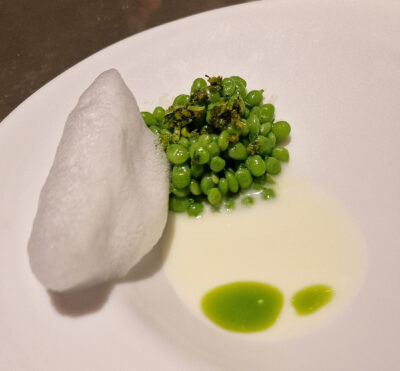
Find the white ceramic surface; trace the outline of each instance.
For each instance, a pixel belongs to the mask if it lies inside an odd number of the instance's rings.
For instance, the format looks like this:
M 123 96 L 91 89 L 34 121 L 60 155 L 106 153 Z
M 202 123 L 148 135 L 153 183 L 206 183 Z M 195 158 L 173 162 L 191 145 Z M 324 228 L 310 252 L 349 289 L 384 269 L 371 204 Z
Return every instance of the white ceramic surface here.
M 0 370 L 181 370 L 396 370 L 400 362 L 399 342 L 400 282 L 400 196 L 399 147 L 400 130 L 398 109 L 400 94 L 400 3 L 396 1 L 328 1 L 305 0 L 259 2 L 223 9 L 188 18 L 147 31 L 122 41 L 81 62 L 42 88 L 0 123 Z M 94 289 L 68 297 L 48 294 L 30 272 L 27 258 L 26 245 L 35 211 L 39 192 L 50 167 L 65 120 L 80 95 L 99 73 L 111 67 L 118 69 L 135 95 L 141 108 L 150 109 L 163 98 L 189 90 L 191 79 L 204 74 L 243 75 L 252 87 L 267 88 L 265 96 L 274 98 L 279 118 L 285 118 L 292 124 L 291 165 L 308 179 L 329 192 L 345 206 L 360 226 L 368 244 L 369 268 L 365 283 L 352 305 L 330 324 L 305 336 L 275 343 L 255 344 L 204 325 L 182 306 L 164 276 L 160 262 L 160 249 L 155 249 L 123 282 Z

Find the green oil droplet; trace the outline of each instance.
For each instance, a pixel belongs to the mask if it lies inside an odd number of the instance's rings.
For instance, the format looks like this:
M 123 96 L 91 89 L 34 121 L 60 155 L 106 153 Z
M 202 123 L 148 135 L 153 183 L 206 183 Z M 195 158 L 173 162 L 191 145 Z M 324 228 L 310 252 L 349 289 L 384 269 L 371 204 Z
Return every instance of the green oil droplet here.
M 264 330 L 274 324 L 281 310 L 283 302 L 283 294 L 276 288 L 266 284 L 255 282 L 236 282 L 216 287 L 208 292 L 203 297 L 201 303 L 203 312 L 211 321 L 225 329 L 237 332 L 252 332 Z
M 295 293 L 292 298 L 292 304 L 296 311 L 300 315 L 307 315 L 312 313 L 316 311 L 328 303 L 332 298 L 334 293 L 333 289 L 329 286 L 325 285 L 314 285 L 305 288 Z

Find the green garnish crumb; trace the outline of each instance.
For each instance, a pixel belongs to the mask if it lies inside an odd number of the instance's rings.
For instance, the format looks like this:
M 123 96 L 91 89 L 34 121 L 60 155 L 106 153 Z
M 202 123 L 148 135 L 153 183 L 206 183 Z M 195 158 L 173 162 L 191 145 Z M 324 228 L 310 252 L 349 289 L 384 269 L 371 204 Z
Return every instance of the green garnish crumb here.
M 224 205 L 226 210 L 234 210 L 235 208 L 235 200 L 231 198 L 227 199 L 226 198 Z
M 251 188 L 261 192 L 261 198 L 268 199 L 275 196 L 274 190 L 263 186 L 276 183 L 272 176 L 281 173 L 281 162 L 289 161 L 289 153 L 282 142 L 290 133 L 292 127 L 285 121 L 275 121 L 275 107 L 270 103 L 263 103 L 263 90 L 246 90 L 247 82 L 239 76 L 224 78 L 220 76 L 210 77 L 206 75 L 207 81 L 201 77 L 194 80 L 189 94 L 180 94 L 174 100 L 172 105 L 166 109 L 159 106 L 152 112 L 142 112 L 142 117 L 151 131 L 157 135 L 171 165 L 171 183 L 169 209 L 175 212 L 186 212 L 191 216 L 198 216 L 204 211 L 204 202 L 209 204 L 214 208 L 234 209 L 234 202 L 231 197 Z M 250 205 L 255 201 L 249 195 L 242 199 L 243 204 Z
M 246 196 L 242 198 L 241 202 L 243 205 L 248 207 L 253 205 L 254 203 L 254 198 L 251 196 Z
M 275 191 L 273 189 L 264 187 L 263 188 L 261 192 L 261 195 L 262 199 L 267 200 L 268 200 L 275 197 Z

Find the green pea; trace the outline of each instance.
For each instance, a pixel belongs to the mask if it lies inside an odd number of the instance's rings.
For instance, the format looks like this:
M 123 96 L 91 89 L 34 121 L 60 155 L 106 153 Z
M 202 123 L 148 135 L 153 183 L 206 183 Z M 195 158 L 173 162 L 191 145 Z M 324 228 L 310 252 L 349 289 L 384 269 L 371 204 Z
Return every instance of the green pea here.
M 281 166 L 280 161 L 273 157 L 268 157 L 265 162 L 266 166 L 266 171 L 270 174 L 274 175 L 279 174 L 281 170 Z
M 208 163 L 208 162 L 210 158 L 210 154 L 206 148 L 200 145 L 197 146 L 193 145 L 190 148 L 190 155 L 194 164 L 198 164 L 202 165 Z
M 249 139 L 252 140 L 257 136 L 260 130 L 260 123 L 259 119 L 256 115 L 250 114 L 249 118 L 247 120 L 250 126 L 249 135 Z
M 210 158 L 210 153 L 203 147 L 199 147 L 195 153 L 193 159 L 199 163 L 200 164 L 207 164 Z
M 282 147 L 275 147 L 272 152 L 272 156 L 279 160 L 280 161 L 287 162 L 289 159 L 289 153 L 287 149 Z
M 163 107 L 159 106 L 157 106 L 153 111 L 153 115 L 156 121 L 160 124 L 163 122 L 165 115 L 165 111 Z
M 186 198 L 179 198 L 172 196 L 169 199 L 169 210 L 175 212 L 179 213 L 184 212 L 187 210 L 188 204 L 188 199 Z
M 220 149 L 218 145 L 215 141 L 213 141 L 209 143 L 206 148 L 210 155 L 210 157 L 218 156 L 220 153 Z
M 272 143 L 274 147 L 275 146 L 277 139 L 274 133 L 272 132 L 273 131 L 269 132 L 267 138 L 268 136 L 268 140 L 269 138 Z
M 275 184 L 276 183 L 274 179 L 270 174 L 266 174 L 266 175 L 265 179 L 267 183 L 271 184 Z
M 189 133 L 188 129 L 185 127 L 184 126 L 181 130 L 181 136 L 182 136 L 189 139 L 190 141 L 191 137 L 191 133 Z
M 255 156 L 249 156 L 246 161 L 246 165 L 248 169 L 253 176 L 258 177 L 264 175 L 266 168 L 265 162 L 262 157 L 258 155 L 253 155 Z
M 271 122 L 273 121 L 275 113 L 275 109 L 274 105 L 270 104 L 263 104 L 260 108 L 260 120 L 262 123 Z
M 229 192 L 236 193 L 239 191 L 239 184 L 234 174 L 231 170 L 227 170 L 226 172 L 225 170 L 225 177 L 228 183 Z
M 251 126 L 255 124 L 257 124 L 260 128 L 260 121 L 257 115 L 252 113 L 250 113 L 249 117 L 247 119 L 248 124 Z
M 254 204 L 254 200 L 252 196 L 246 196 L 242 198 L 241 202 L 243 205 L 248 207 L 253 205 Z
M 198 181 L 194 179 L 192 179 L 189 186 L 189 190 L 193 195 L 197 196 L 201 195 L 202 191 L 201 190 L 200 185 Z
M 174 165 L 172 170 L 171 177 L 172 185 L 179 189 L 185 188 L 185 187 L 189 186 L 191 178 L 190 168 L 186 165 Z
M 266 122 L 266 123 L 261 124 L 260 129 L 260 134 L 264 136 L 267 136 L 270 131 L 271 131 L 272 125 L 270 122 Z
M 244 99 L 239 95 L 238 94 L 237 98 L 239 102 L 240 106 L 240 108 L 238 112 L 241 114 L 244 112 L 247 107 L 246 106 Z
M 262 199 L 267 200 L 275 197 L 275 191 L 273 189 L 269 188 L 263 188 L 260 194 Z
M 251 108 L 250 115 L 252 114 L 258 116 L 256 117 L 260 118 L 260 108 L 259 106 L 255 106 Z
M 216 103 L 220 101 L 221 97 L 218 91 L 209 91 L 208 96 L 209 94 L 209 101 L 212 103 Z
M 215 206 L 219 206 L 222 201 L 222 195 L 218 188 L 212 188 L 208 191 L 207 198 L 208 200 L 211 205 L 217 207 Z
M 237 180 L 240 187 L 240 189 L 244 190 L 250 188 L 251 185 L 253 180 L 251 174 L 248 169 L 244 168 L 240 168 L 235 172 L 235 176 Z
M 218 156 L 216 156 L 212 158 L 210 162 L 210 168 L 213 172 L 217 173 L 223 170 L 225 166 L 225 160 Z
M 250 111 L 249 108 L 245 107 L 242 114 L 243 117 L 246 118 L 250 115 Z
M 261 102 L 263 97 L 262 92 L 263 94 L 263 90 L 253 90 L 249 92 L 244 99 L 246 104 L 252 107 L 255 106 L 259 105 Z
M 146 111 L 142 111 L 144 112 L 141 112 L 142 117 L 147 126 L 156 125 L 157 125 L 157 122 L 152 113 Z
M 239 82 L 245 87 L 247 86 L 247 82 L 242 78 L 239 76 L 231 76 L 231 79 L 235 81 L 235 82 Z
M 244 99 L 246 96 L 246 88 L 244 84 L 240 81 L 236 81 L 236 89 L 240 97 Z
M 212 141 L 216 142 L 217 144 L 218 142 L 218 135 L 214 133 L 212 134 L 210 134 L 210 135 L 212 139 Z
M 159 127 L 155 126 L 156 125 L 152 125 L 148 128 L 155 134 L 158 135 L 160 134 L 160 130 Z
M 231 78 L 224 78 L 222 82 L 223 90 L 223 94 L 226 96 L 231 96 L 236 90 L 236 86 L 235 81 Z
M 213 172 L 211 174 L 211 178 L 214 183 L 214 184 L 218 184 L 219 182 L 219 178 L 217 174 Z
M 174 99 L 173 104 L 174 105 L 180 106 L 184 106 L 188 104 L 190 100 L 190 96 L 186 94 L 180 94 Z
M 274 147 L 273 143 L 270 138 L 268 138 L 262 135 L 258 135 L 255 141 L 257 150 L 257 153 L 264 156 L 266 155 L 270 155 Z
M 211 174 L 207 174 L 203 176 L 200 183 L 200 187 L 203 193 L 203 194 L 207 195 L 210 189 L 216 186 L 215 185 L 215 184 Z
M 220 134 L 218 138 L 218 145 L 221 151 L 225 151 L 228 147 L 229 143 L 229 133 L 227 130 L 223 130 Z
M 247 136 L 249 134 L 250 128 L 250 124 L 246 121 L 248 120 L 243 120 L 241 121 L 242 125 L 241 132 L 240 131 L 241 136 Z
M 275 122 L 272 126 L 272 132 L 275 134 L 277 142 L 278 141 L 280 141 L 284 139 L 290 134 L 291 128 L 288 122 L 284 121 L 277 121 L 279 122 Z
M 190 144 L 190 143 L 189 139 L 186 138 L 181 136 L 178 142 L 178 144 L 179 144 L 187 148 L 189 148 Z
M 195 145 L 200 145 L 196 142 L 198 142 L 198 136 L 196 135 L 190 134 L 190 136 L 188 137 L 190 144 L 190 146 Z M 181 131 L 181 135 L 183 131 L 183 130 L 187 128 L 184 127 Z
M 218 188 L 223 196 L 224 196 L 228 193 L 229 189 L 229 187 L 228 182 L 226 178 L 221 178 L 219 179 Z
M 191 216 L 196 217 L 202 213 L 204 209 L 204 206 L 202 202 L 195 202 L 188 205 L 187 210 L 188 215 Z
M 167 147 L 166 151 L 166 155 L 169 161 L 173 164 L 178 165 L 182 164 L 187 161 L 189 157 L 189 153 L 188 149 L 184 146 L 180 144 L 171 144 Z
M 248 154 L 247 153 L 246 147 L 240 142 L 236 142 L 238 143 L 235 143 L 229 148 L 228 153 L 229 157 L 235 160 L 244 160 L 246 159 Z
M 170 192 L 177 196 L 177 197 L 184 198 L 182 197 L 187 197 L 189 193 L 189 189 L 188 187 L 181 189 L 175 188 L 177 187 L 172 186 L 170 190 Z
M 236 135 L 240 134 L 240 130 L 234 125 L 230 123 L 226 126 L 226 129 L 230 135 Z
M 198 143 L 202 146 L 207 146 L 212 140 L 212 138 L 210 134 L 202 134 L 198 139 Z
M 201 177 L 204 173 L 205 169 L 204 165 L 196 164 L 192 164 L 190 169 L 192 177 L 197 179 Z
M 207 83 L 205 79 L 201 78 L 196 78 L 193 82 L 191 88 L 191 92 L 193 95 L 194 91 L 201 89 L 206 89 L 207 87 Z
M 235 208 L 235 200 L 232 198 L 228 198 L 227 200 L 226 198 L 224 205 L 225 209 L 230 210 L 234 210 Z

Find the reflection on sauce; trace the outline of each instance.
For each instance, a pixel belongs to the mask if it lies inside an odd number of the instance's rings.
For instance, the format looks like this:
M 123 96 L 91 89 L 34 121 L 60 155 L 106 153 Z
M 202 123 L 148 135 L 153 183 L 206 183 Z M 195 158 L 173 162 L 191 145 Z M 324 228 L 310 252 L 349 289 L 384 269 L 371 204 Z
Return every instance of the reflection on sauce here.
M 251 332 L 264 330 L 274 324 L 281 310 L 283 301 L 283 295 L 277 288 L 264 284 L 256 282 L 236 282 L 217 287 L 211 290 L 203 296 L 202 303 L 202 309 L 205 315 L 214 323 L 228 330 L 239 332 Z
M 305 288 L 295 293 L 292 299 L 292 304 L 296 311 L 300 315 L 307 315 L 313 313 L 330 302 L 332 298 L 334 293 L 333 289 L 329 286 L 325 285 L 314 285 Z

